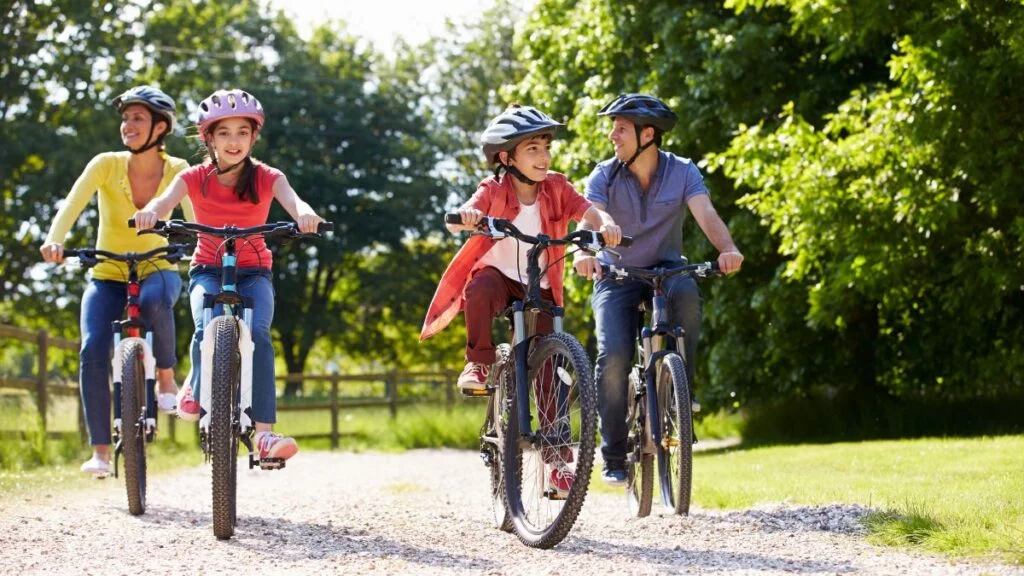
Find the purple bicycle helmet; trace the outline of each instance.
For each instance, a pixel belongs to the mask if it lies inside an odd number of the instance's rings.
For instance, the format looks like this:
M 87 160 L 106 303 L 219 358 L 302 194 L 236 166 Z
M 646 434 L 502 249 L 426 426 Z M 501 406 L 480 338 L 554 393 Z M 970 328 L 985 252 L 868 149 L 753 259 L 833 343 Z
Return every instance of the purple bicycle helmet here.
M 197 122 L 200 134 L 205 136 L 212 124 L 223 119 L 239 117 L 253 120 L 256 124 L 255 132 L 258 133 L 263 126 L 265 117 L 262 105 L 254 96 L 240 89 L 231 89 L 227 90 L 218 90 L 203 100 L 199 105 L 197 115 Z

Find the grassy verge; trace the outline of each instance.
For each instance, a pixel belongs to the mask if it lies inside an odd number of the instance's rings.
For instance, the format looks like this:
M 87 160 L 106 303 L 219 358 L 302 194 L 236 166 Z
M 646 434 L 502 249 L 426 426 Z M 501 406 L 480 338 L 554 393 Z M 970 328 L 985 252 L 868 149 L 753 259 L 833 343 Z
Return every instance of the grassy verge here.
M 889 545 L 912 546 L 957 557 L 990 556 L 1024 565 L 1024 435 L 969 439 L 935 439 L 763 447 L 695 455 L 693 502 L 707 508 L 740 509 L 763 503 L 782 502 L 797 505 L 841 503 L 861 504 L 881 510 L 865 519 L 873 541 Z M 596 477 L 592 487 L 601 491 L 609 490 Z

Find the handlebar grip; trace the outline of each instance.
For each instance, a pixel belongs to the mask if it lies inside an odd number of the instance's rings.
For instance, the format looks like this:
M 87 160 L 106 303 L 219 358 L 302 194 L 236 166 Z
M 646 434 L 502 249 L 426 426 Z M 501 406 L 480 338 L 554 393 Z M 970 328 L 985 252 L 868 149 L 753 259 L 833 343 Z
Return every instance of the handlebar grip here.
M 165 228 L 166 221 L 162 220 L 158 220 L 152 228 L 152 230 L 159 230 Z M 136 228 L 136 222 L 134 218 L 130 218 L 128 221 L 128 228 Z
M 451 224 L 462 225 L 462 215 L 458 213 L 446 213 L 444 218 L 446 224 Z
M 721 272 L 719 263 L 716 259 L 716 261 L 711 261 L 710 264 L 711 264 L 710 269 L 715 272 Z
M 334 222 L 319 222 L 317 232 L 320 233 L 329 232 L 334 230 Z
M 128 221 L 128 227 L 130 228 L 134 228 L 136 227 L 135 220 L 134 218 L 130 218 Z
M 618 246 L 623 247 L 630 247 L 633 243 L 633 237 L 629 236 L 623 235 Z

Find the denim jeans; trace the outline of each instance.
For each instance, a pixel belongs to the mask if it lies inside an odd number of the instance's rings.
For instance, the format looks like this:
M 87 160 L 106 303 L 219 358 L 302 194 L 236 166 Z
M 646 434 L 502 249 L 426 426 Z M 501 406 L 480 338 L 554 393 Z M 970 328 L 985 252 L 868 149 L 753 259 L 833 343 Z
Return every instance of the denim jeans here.
M 628 374 L 633 363 L 638 327 L 638 307 L 642 299 L 649 303 L 653 293 L 650 287 L 637 281 L 618 282 L 608 279 L 601 279 L 595 284 L 592 302 L 596 324 L 596 332 L 598 353 L 595 372 L 598 394 L 602 441 L 601 450 L 605 461 L 623 461 L 626 456 L 627 423 L 626 418 Z M 676 276 L 665 281 L 664 287 L 670 322 L 672 326 L 682 326 L 685 331 L 686 372 L 692 388 L 697 345 L 700 334 L 702 315 L 702 296 L 699 288 L 693 278 Z
M 274 350 L 271 339 L 271 328 L 274 312 L 274 294 L 270 269 L 253 267 L 236 269 L 236 290 L 241 296 L 250 299 L 253 310 L 251 331 L 255 346 L 253 359 L 252 408 L 254 421 L 268 424 L 276 422 L 276 399 Z M 201 361 L 200 344 L 204 335 L 203 314 L 204 296 L 208 293 L 215 294 L 221 291 L 222 269 L 218 267 L 199 265 L 190 270 L 189 296 L 195 329 L 191 344 L 192 376 L 191 384 L 196 401 L 200 398 L 200 371 Z M 223 313 L 223 306 L 217 305 L 214 309 L 214 317 Z
M 91 445 L 111 445 L 111 397 L 110 384 L 113 347 L 113 322 L 124 319 L 127 300 L 127 282 L 93 279 L 88 282 L 82 301 L 80 319 L 81 342 L 80 357 L 80 392 Z M 175 330 L 173 307 L 181 291 L 181 279 L 177 271 L 157 271 L 142 280 L 139 300 L 141 317 L 148 331 L 152 332 L 153 350 L 157 368 L 173 368 L 177 361 L 175 350 Z

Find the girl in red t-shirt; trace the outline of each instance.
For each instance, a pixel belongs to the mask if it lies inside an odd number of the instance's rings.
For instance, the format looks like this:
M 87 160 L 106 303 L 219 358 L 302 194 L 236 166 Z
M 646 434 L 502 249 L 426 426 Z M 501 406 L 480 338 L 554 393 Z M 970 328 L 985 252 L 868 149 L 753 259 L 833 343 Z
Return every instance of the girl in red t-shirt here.
M 170 185 L 166 193 L 135 214 L 136 225 L 140 230 L 154 226 L 158 215 L 167 213 L 187 195 L 192 202 L 197 223 L 217 227 L 228 225 L 243 227 L 257 226 L 267 222 L 271 202 L 275 198 L 295 220 L 301 232 L 316 232 L 321 218 L 296 193 L 282 172 L 250 158 L 250 152 L 264 123 L 263 107 L 255 97 L 241 90 L 218 90 L 200 103 L 197 120 L 200 136 L 209 154 L 208 161 L 180 173 Z M 259 458 L 291 458 L 297 451 L 295 440 L 271 432 L 276 417 L 275 361 L 270 331 L 274 310 L 274 292 L 271 281 L 271 255 L 261 236 L 240 243 L 237 252 L 237 291 L 253 301 L 252 335 L 254 340 L 252 408 Z M 178 396 L 177 409 L 180 418 L 192 421 L 199 419 L 198 387 L 199 381 L 200 345 L 203 335 L 203 300 L 205 294 L 220 292 L 221 272 L 216 250 L 220 242 L 201 235 L 191 262 L 189 290 L 195 328 L 191 353 L 192 360 L 191 383 L 184 386 Z

